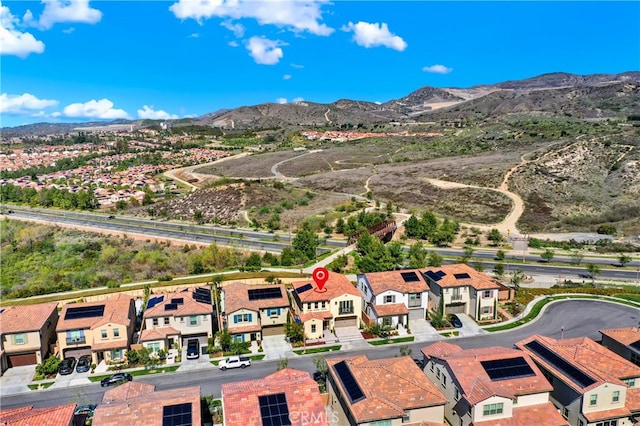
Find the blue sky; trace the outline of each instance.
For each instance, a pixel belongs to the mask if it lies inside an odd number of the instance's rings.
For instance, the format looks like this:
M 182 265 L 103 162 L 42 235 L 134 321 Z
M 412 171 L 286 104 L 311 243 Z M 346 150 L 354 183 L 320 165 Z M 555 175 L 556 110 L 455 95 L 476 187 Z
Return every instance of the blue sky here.
M 640 70 L 640 2 L 554 2 L 483 2 L 270 0 L 266 1 L 223 0 L 125 1 L 49 0 L 41 1 L 0 1 L 0 126 L 8 127 L 37 122 L 77 122 L 99 120 L 152 118 L 163 119 L 197 116 L 221 109 L 271 102 L 292 102 L 298 100 L 326 103 L 345 98 L 379 102 L 400 98 L 423 86 L 462 87 L 519 79 L 559 71 L 581 74 L 610 73 Z

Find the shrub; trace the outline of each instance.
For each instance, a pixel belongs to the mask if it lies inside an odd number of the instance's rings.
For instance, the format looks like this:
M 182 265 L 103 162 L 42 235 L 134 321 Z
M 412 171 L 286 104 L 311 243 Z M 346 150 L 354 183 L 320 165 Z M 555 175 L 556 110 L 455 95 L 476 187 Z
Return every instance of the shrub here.
M 57 356 L 51 355 L 42 363 L 37 365 L 36 370 L 37 374 L 44 376 L 57 373 L 61 361 Z

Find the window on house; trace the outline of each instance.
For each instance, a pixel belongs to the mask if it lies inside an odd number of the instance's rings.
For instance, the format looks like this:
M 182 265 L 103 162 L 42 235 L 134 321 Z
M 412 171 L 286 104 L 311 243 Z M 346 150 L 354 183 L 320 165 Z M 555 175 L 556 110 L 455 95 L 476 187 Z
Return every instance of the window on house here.
M 326 307 L 326 302 L 324 301 L 320 303 L 322 304 L 321 305 L 322 309 L 325 309 Z
M 311 303 L 307 303 L 307 310 L 311 310 Z
M 632 362 L 637 365 L 640 366 L 640 355 L 634 354 L 636 353 L 631 353 L 631 359 L 630 357 L 631 362 Z
M 385 420 L 383 421 L 372 422 L 368 424 L 371 426 L 390 426 L 392 425 L 391 420 Z
M 114 328 L 113 330 L 113 334 L 115 338 L 118 338 L 120 335 L 119 330 L 118 328 Z
M 579 419 L 578 422 L 578 426 L 584 426 L 584 424 L 583 420 Z
M 311 333 L 315 333 L 316 331 L 316 324 L 312 324 L 311 327 Z
M 497 403 L 493 404 L 488 404 L 483 406 L 483 415 L 486 416 L 501 414 L 503 413 L 503 403 Z
M 563 410 L 563 416 L 566 418 L 568 418 L 569 414 L 569 412 L 568 408 L 564 407 Z
M 194 326 L 198 325 L 198 317 L 196 316 L 190 316 L 189 319 L 189 324 L 190 326 Z
M 402 422 L 404 423 L 408 423 L 410 420 L 410 411 L 404 411 L 403 414 Z
M 101 330 L 101 338 L 103 339 L 107 339 L 108 335 L 107 334 L 107 330 Z
M 635 386 L 635 378 L 630 378 L 628 379 L 623 379 L 623 382 L 630 388 L 636 387 Z
M 446 375 L 443 374 L 442 377 L 442 382 L 443 388 L 447 389 L 446 388 L 447 384 L 447 379 Z
M 121 349 L 114 349 L 110 351 L 110 355 L 112 360 L 119 360 L 123 359 L 123 350 Z
M 395 295 L 386 295 L 384 298 L 384 303 L 395 303 Z
M 391 326 L 392 322 L 392 321 L 391 317 L 387 316 L 386 316 L 384 317 L 383 318 L 382 325 L 385 326 Z
M 252 314 L 237 314 L 239 315 L 234 315 L 234 323 L 251 322 L 252 320 Z
M 612 402 L 616 403 L 619 402 L 620 394 L 620 392 L 618 391 L 614 391 L 612 395 Z
M 165 317 L 164 320 L 164 325 L 168 325 L 170 324 L 170 320 L 169 317 Z
M 492 307 L 488 306 L 486 306 L 482 308 L 482 314 L 491 314 L 492 312 Z
M 430 369 L 433 373 L 434 369 L 434 363 L 432 362 L 430 362 Z
M 457 388 L 455 388 L 455 393 L 454 397 L 456 401 L 458 401 L 460 397 L 460 396 L 459 392 Z
M 487 290 L 483 291 L 483 297 L 486 298 L 491 298 L 492 296 L 492 291 L 490 290 Z
M 320 308 L 319 307 L 319 302 L 315 302 L 314 307 L 316 309 Z
M 590 406 L 596 406 L 597 404 L 597 395 L 591 395 L 590 398 Z
M 153 317 L 152 322 L 154 326 L 158 326 L 159 324 L 158 318 L 154 318 Z
M 437 370 L 436 368 L 436 376 L 439 380 L 441 373 L 439 367 Z
M 158 342 L 154 342 L 156 343 L 149 343 L 147 346 L 148 351 L 151 352 L 159 352 L 160 348 L 160 343 Z
M 16 345 L 22 345 L 27 343 L 27 339 L 24 333 L 18 333 L 20 334 L 15 334 L 13 337 L 13 343 Z

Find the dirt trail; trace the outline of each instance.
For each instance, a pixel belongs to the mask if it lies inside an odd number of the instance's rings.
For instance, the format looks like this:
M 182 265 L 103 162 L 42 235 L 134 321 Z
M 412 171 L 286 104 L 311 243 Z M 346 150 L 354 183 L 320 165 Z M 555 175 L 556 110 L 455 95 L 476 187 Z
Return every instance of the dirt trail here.
M 215 175 L 196 173 L 195 169 L 217 164 L 231 159 L 235 159 L 250 155 L 250 153 L 241 153 L 236 155 L 222 158 L 212 162 L 179 168 L 174 169 L 164 172 L 164 176 L 170 179 L 180 182 L 186 186 L 191 188 L 192 192 L 200 189 L 205 178 L 208 179 L 215 178 Z M 188 182 L 193 179 L 197 179 L 197 182 Z

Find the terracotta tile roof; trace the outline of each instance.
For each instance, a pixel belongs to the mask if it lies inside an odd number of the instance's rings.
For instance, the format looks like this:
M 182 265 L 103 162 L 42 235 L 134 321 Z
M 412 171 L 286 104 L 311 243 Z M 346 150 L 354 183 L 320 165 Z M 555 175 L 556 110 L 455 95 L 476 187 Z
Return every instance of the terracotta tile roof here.
M 4 310 L 0 314 L 0 334 L 10 334 L 23 332 L 38 331 L 43 327 L 45 323 L 50 317 L 53 311 L 57 309 L 57 302 L 40 304 L 17 306 L 8 306 L 1 308 Z
M 393 303 L 393 304 L 371 305 L 378 317 L 396 315 L 401 315 L 405 314 L 405 315 L 409 313 L 408 308 L 402 303 Z
M 192 424 L 201 425 L 200 392 L 200 387 L 198 386 L 159 391 L 155 391 L 155 386 L 132 381 L 105 392 L 102 403 L 98 405 L 94 413 L 93 424 L 103 426 L 135 426 L 158 425 L 163 424 L 163 407 L 173 405 L 188 403 L 192 404 Z
M 255 325 L 238 326 L 228 325 L 227 330 L 229 333 L 234 334 L 262 331 L 262 328 L 260 324 L 253 324 Z
M 263 396 L 284 393 L 291 418 L 292 424 L 296 426 L 310 423 L 309 418 L 318 419 L 318 422 L 313 421 L 313 425 L 329 425 L 325 406 L 322 401 L 317 384 L 307 372 L 286 368 L 261 379 L 222 384 L 222 394 L 224 418 L 224 423 L 229 425 L 262 426 L 262 422 L 258 397 Z M 301 412 L 306 414 L 306 420 L 300 416 Z
M 314 302 L 328 301 L 346 294 L 354 295 L 361 298 L 361 294 L 357 289 L 349 280 L 345 275 L 340 274 L 330 271 L 328 279 L 324 287 L 322 292 L 317 291 L 317 286 L 313 280 L 302 281 L 293 283 L 293 286 L 296 290 L 304 285 L 309 284 L 313 285 L 313 289 L 301 293 L 293 292 L 303 303 Z
M 421 351 L 425 356 L 430 357 L 434 357 L 442 359 L 463 350 L 460 346 L 443 341 L 440 341 L 435 343 L 421 349 Z
M 76 407 L 75 403 L 35 409 L 32 406 L 9 410 L 4 410 L 0 411 L 0 423 L 4 426 L 63 426 L 70 425 L 73 419 L 73 413 Z
M 248 309 L 257 312 L 262 308 L 289 307 L 289 302 L 286 290 L 284 285 L 249 285 L 239 282 L 235 282 L 227 285 L 222 288 L 224 295 L 224 312 L 228 315 L 240 309 Z M 282 296 L 278 298 L 257 300 L 249 300 L 248 290 L 259 289 L 265 289 L 268 288 L 280 288 Z
M 117 341 L 95 342 L 91 346 L 91 351 L 102 351 L 114 349 L 125 349 L 129 346 L 127 340 L 119 340 Z
M 302 313 L 298 315 L 298 316 L 303 323 L 309 321 L 307 320 L 315 319 L 322 320 L 326 319 L 330 319 L 333 317 L 331 313 L 327 311 L 321 311 L 319 312 L 314 312 Z
M 631 414 L 630 410 L 626 407 L 621 407 L 619 408 L 606 410 L 593 412 L 581 412 L 584 416 L 590 423 L 602 420 L 611 419 L 630 416 Z
M 388 290 L 393 290 L 402 293 L 418 293 L 428 291 L 429 287 L 419 269 L 415 269 L 413 270 L 404 270 L 379 272 L 375 272 L 362 274 L 368 283 L 372 291 L 373 295 L 378 295 Z M 406 282 L 402 275 L 406 273 L 415 273 L 419 280 L 415 282 Z
M 410 357 L 397 357 L 384 359 L 370 360 L 364 355 L 348 358 L 336 358 L 327 360 L 329 367 L 329 373 L 343 395 L 346 395 L 341 383 L 334 370 L 333 366 L 339 362 L 345 360 L 355 380 L 358 384 L 366 397 L 352 404 L 347 396 L 343 398 L 357 423 L 370 422 L 378 420 L 402 417 L 405 410 L 434 406 L 443 405 L 447 402 L 446 398 L 425 375 Z
M 143 317 L 145 318 L 175 316 L 176 317 L 192 315 L 213 314 L 213 305 L 196 301 L 193 297 L 193 290 L 186 289 L 181 291 L 162 294 L 154 294 L 153 297 L 164 296 L 163 301 L 150 308 L 145 310 Z M 178 305 L 178 309 L 174 310 L 166 311 L 164 306 L 171 304 L 171 299 L 183 298 L 183 303 Z
M 616 341 L 626 346 L 630 345 L 636 342 L 640 341 L 640 329 L 637 327 L 628 327 L 624 328 L 610 329 L 600 330 L 600 334 L 607 336 Z
M 153 341 L 156 340 L 163 340 L 167 338 L 167 336 L 174 335 L 180 335 L 180 331 L 177 330 L 171 327 L 163 327 L 157 328 L 147 329 L 143 330 L 140 335 L 139 342 Z
M 507 418 L 473 422 L 473 425 L 484 426 L 529 426 L 534 425 L 557 426 L 564 426 L 570 424 L 562 416 L 551 402 L 521 407 L 513 407 L 512 413 L 512 417 Z
M 423 273 L 428 274 L 429 272 L 434 273 L 440 272 L 444 273 L 440 279 L 436 281 L 436 284 L 441 287 L 451 287 L 470 286 L 478 290 L 499 289 L 501 287 L 495 279 L 486 274 L 477 271 L 471 267 L 465 264 L 450 264 L 434 268 L 434 267 L 423 270 Z M 468 274 L 470 278 L 456 278 L 454 274 Z
M 117 295 L 101 302 L 65 304 L 62 309 L 56 330 L 58 332 L 76 329 L 94 329 L 109 322 L 123 325 L 128 327 L 134 319 L 129 317 L 131 310 L 131 306 L 133 303 L 133 297 L 121 293 Z M 105 305 L 103 317 L 96 317 L 76 319 L 65 320 L 66 311 L 70 308 L 96 306 Z
M 640 388 L 636 383 L 636 387 L 632 388 L 628 388 L 626 392 L 625 405 L 627 407 L 634 413 L 640 413 Z

